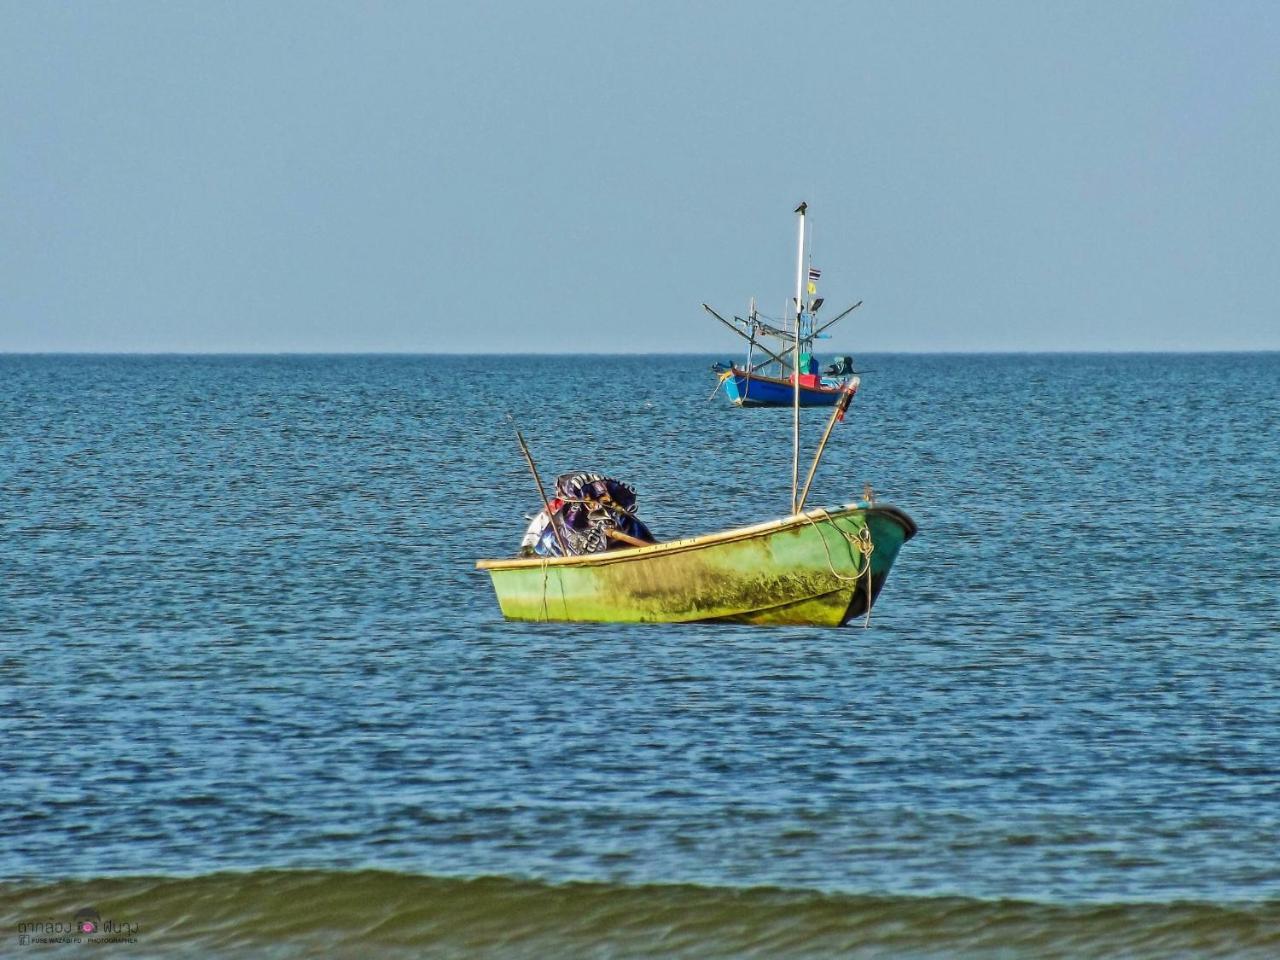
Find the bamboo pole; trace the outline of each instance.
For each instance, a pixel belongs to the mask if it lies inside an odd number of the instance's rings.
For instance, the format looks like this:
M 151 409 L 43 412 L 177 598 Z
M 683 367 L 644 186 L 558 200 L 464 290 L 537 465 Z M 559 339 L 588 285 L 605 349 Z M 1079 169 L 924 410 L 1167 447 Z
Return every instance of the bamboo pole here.
M 552 512 L 548 499 L 527 445 L 520 430 L 516 429 L 516 434 L 521 450 L 530 469 L 548 517 L 548 521 L 564 556 L 570 556 L 567 544 Z
M 817 449 L 806 479 L 804 487 L 797 506 L 794 512 L 798 513 L 803 510 L 811 485 L 824 450 L 835 424 L 842 420 L 858 387 L 860 381 L 855 378 L 844 388 L 827 423 L 825 430 Z
M 611 539 L 633 546 L 641 547 L 644 546 L 652 546 L 652 543 L 630 535 L 615 529 L 606 529 L 606 536 Z

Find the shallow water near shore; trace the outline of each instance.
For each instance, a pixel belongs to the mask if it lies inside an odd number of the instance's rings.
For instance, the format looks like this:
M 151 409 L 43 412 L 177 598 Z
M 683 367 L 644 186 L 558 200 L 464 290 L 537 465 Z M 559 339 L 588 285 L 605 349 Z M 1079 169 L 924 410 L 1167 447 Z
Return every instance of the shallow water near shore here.
M 21 923 L 67 919 L 86 904 L 140 926 L 129 956 L 421 955 L 462 956 L 1271 956 L 1280 951 L 1280 508 L 1280 355 L 858 356 L 865 382 L 815 481 L 814 505 L 858 500 L 866 483 L 917 521 L 865 629 L 506 624 L 474 559 L 512 554 L 537 499 L 506 414 L 524 429 L 545 480 L 570 469 L 600 469 L 637 486 L 640 514 L 661 540 L 780 517 L 790 496 L 789 412 L 732 409 L 712 392 L 711 357 L 0 357 L 0 768 L 0 943 L 16 950 Z M 806 448 L 812 450 L 825 413 L 806 411 Z

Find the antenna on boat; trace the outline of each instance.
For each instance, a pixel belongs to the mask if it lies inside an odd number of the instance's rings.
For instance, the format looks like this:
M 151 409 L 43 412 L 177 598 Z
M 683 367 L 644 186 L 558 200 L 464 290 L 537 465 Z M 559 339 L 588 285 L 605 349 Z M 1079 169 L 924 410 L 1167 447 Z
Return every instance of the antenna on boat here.
M 800 369 L 801 323 L 804 306 L 803 295 L 803 282 L 806 202 L 801 202 L 795 211 L 799 216 L 799 231 L 796 278 L 795 312 L 795 353 L 792 359 L 793 399 L 793 464 L 791 490 L 791 513 L 797 513 L 799 447 Z

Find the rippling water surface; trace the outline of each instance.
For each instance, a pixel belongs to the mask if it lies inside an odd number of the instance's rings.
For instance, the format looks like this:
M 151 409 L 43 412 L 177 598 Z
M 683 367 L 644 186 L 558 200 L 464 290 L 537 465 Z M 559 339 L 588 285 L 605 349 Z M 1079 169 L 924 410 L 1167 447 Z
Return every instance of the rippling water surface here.
M 709 357 L 0 357 L 0 954 L 17 947 L 21 924 L 66 919 L 86 905 L 140 927 L 128 955 L 263 956 L 437 954 L 443 956 L 1274 956 L 1280 944 L 1280 354 L 1188 356 L 864 356 L 865 384 L 823 463 L 813 503 L 856 500 L 865 484 L 915 517 L 922 532 L 904 548 L 866 629 L 506 624 L 474 559 L 512 553 L 537 499 L 506 414 L 522 426 L 545 477 L 573 468 L 601 469 L 637 485 L 641 515 L 663 540 L 773 518 L 785 512 L 790 472 L 787 411 L 735 411 L 710 394 Z M 809 447 L 824 415 L 809 410 Z

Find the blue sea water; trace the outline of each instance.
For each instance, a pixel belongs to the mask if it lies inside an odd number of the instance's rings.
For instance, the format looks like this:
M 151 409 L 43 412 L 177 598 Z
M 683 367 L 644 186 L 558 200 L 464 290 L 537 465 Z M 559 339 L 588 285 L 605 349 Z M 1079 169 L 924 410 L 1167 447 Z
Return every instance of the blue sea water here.
M 94 905 L 143 918 L 131 955 L 255 956 L 358 955 L 525 956 L 1274 956 L 1280 941 L 1280 355 L 865 355 L 863 387 L 828 449 L 811 504 L 857 500 L 867 483 L 918 522 L 865 629 L 507 624 L 475 559 L 512 554 L 538 497 L 512 434 L 519 423 L 547 480 L 568 469 L 600 469 L 637 486 L 640 514 L 661 540 L 781 517 L 790 495 L 789 411 L 730 409 L 702 356 L 502 357 L 0 357 L 0 954 L 29 920 Z M 807 411 L 804 442 L 811 451 L 826 412 Z

